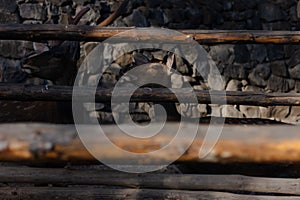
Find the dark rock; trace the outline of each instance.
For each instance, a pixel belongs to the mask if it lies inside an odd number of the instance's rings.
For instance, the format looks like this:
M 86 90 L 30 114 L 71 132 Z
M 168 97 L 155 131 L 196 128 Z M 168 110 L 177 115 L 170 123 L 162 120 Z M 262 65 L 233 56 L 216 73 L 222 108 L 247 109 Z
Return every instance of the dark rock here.
M 224 73 L 225 79 L 231 78 L 236 79 L 246 79 L 248 77 L 249 71 L 251 68 L 252 67 L 248 64 L 243 64 L 237 65 L 239 64 L 232 64 L 234 65 L 230 65 L 225 68 Z
M 213 60 L 218 64 L 220 63 L 225 64 L 231 64 L 233 63 L 229 63 L 229 59 L 231 54 L 230 49 L 231 47 L 232 49 L 232 45 L 220 45 L 216 46 L 212 46 L 209 53 Z
M 150 14 L 150 9 L 148 7 L 142 6 L 137 9 L 140 10 L 145 17 L 148 18 Z
M 288 73 L 286 65 L 284 61 L 275 61 L 270 64 L 270 65 L 272 73 L 272 74 L 283 77 L 288 77 Z
M 141 12 L 142 11 L 140 11 L 136 9 L 137 10 L 134 10 L 132 14 L 127 17 L 126 16 L 123 20 L 127 25 L 127 26 L 144 27 L 148 27 L 148 23 L 146 18 L 145 17 Z
M 126 13 L 123 14 L 123 16 L 131 13 L 133 10 L 133 9 L 143 7 L 141 6 L 145 6 L 145 1 L 143 0 L 130 0 L 128 7 L 132 7 L 129 9 L 127 7 L 127 11 Z M 129 11 L 131 11 L 131 12 L 127 12 Z
M 299 20 L 297 12 L 297 5 L 295 5 L 289 9 L 289 14 L 291 21 L 296 22 L 300 21 Z
M 198 8 L 195 8 L 189 7 L 185 9 L 185 15 L 186 21 L 187 19 L 189 23 L 194 25 L 195 27 L 196 29 L 197 27 L 202 21 L 202 16 L 203 18 L 202 14 Z
M 297 45 L 285 45 L 284 48 L 285 56 L 289 58 L 290 57 L 291 57 L 296 54 L 298 54 L 299 56 L 300 51 L 300 47 Z M 297 63 L 297 62 L 292 64 L 294 64 L 294 66 L 299 63 Z
M 270 61 L 279 60 L 283 59 L 285 54 L 284 55 L 284 50 L 282 45 L 277 45 L 269 44 L 268 46 L 267 44 L 268 60 Z
M 293 6 L 294 4 L 295 6 L 295 0 L 280 0 L 279 3 L 280 7 L 284 10 L 286 10 Z
M 281 22 L 266 23 L 262 24 L 263 30 L 268 30 L 272 31 L 281 30 L 290 30 L 291 28 L 290 24 L 287 22 L 279 21 Z
M 215 24 L 216 20 L 216 16 L 217 14 L 216 12 L 205 9 L 203 11 L 203 24 L 206 25 L 210 25 L 210 26 L 214 24 Z
M 149 63 L 150 60 L 143 54 L 139 52 L 133 52 L 133 55 L 132 53 L 134 60 L 134 61 L 137 66 Z
M 271 73 L 271 70 L 269 64 L 260 64 L 256 66 L 254 70 L 250 73 L 249 78 L 251 84 L 257 86 L 263 87 L 267 85 L 267 80 L 269 77 Z
M 289 72 L 291 78 L 295 79 L 300 80 L 300 64 L 297 65 L 291 68 L 288 68 Z
M 300 93 L 300 81 L 296 81 L 295 84 L 295 91 L 298 93 Z
M 122 16 L 126 16 L 131 14 L 132 13 L 134 8 L 141 6 L 141 4 L 138 6 L 135 5 L 141 3 L 137 0 L 132 0 L 128 2 L 127 6 L 123 9 Z M 107 13 L 114 12 L 118 9 L 121 3 L 121 2 L 116 3 L 115 1 L 114 3 L 109 6 L 108 6 L 104 3 L 99 4 L 101 5 L 101 13 L 103 16 L 103 13 Z M 107 15 L 106 17 L 108 17 Z
M 161 0 L 160 6 L 162 9 L 171 8 L 173 7 L 173 3 L 172 2 L 174 1 L 170 0 Z
M 148 19 L 149 23 L 150 21 L 151 26 L 156 26 L 160 27 L 164 25 L 164 18 L 163 13 L 161 9 L 150 9 L 150 13 Z
M 246 20 L 252 18 L 254 14 L 254 11 L 252 10 L 245 10 L 247 11 L 240 12 L 238 15 L 238 20 L 242 21 L 240 20 Z
M 47 11 L 45 7 L 46 6 L 44 6 L 40 4 L 21 4 L 19 8 L 20 10 L 20 16 L 25 19 L 45 20 L 46 20 L 47 15 Z
M 183 9 L 165 9 L 164 12 L 168 20 L 168 22 L 173 23 L 178 23 L 182 22 L 185 18 L 185 10 Z
M 232 9 L 233 5 L 233 2 L 230 0 L 224 0 L 223 3 L 223 9 L 224 11 L 228 11 Z
M 224 9 L 223 8 L 222 2 L 214 1 L 206 1 L 204 2 L 205 6 L 205 9 L 212 10 L 219 12 L 220 12 Z
M 62 6 L 67 4 L 72 5 L 72 1 L 70 0 L 50 0 L 51 3 L 56 6 Z M 73 0 L 74 3 L 78 4 L 82 4 L 84 2 L 81 0 Z
M 249 30 L 258 30 L 262 29 L 261 21 L 260 20 L 259 16 L 256 15 L 254 16 L 250 19 L 249 18 L 246 22 L 246 28 Z
M 287 79 L 288 84 L 289 86 L 289 90 L 291 90 L 295 88 L 295 85 L 296 81 L 292 79 Z
M 260 3 L 258 9 L 259 9 L 260 17 L 268 22 L 279 21 L 279 20 L 283 20 L 284 16 L 283 12 L 282 11 L 279 6 L 273 3 Z
M 267 50 L 265 45 L 253 45 L 253 47 L 251 51 L 251 60 L 254 60 L 259 62 L 260 63 L 264 62 L 266 60 L 267 56 Z
M 161 0 L 144 0 L 147 7 L 152 8 L 154 8 L 159 6 L 161 2 Z
M 6 24 L 10 23 L 11 24 L 16 23 L 14 24 L 19 23 L 19 18 L 17 14 L 13 13 L 14 14 L 3 12 L 0 8 L 1 15 L 0 20 L 0 24 Z
M 20 61 L 11 60 L 7 59 L 0 59 L 0 67 L 1 73 L 0 71 L 1 77 L 1 82 L 12 83 L 20 83 L 24 81 L 26 77 L 26 75 L 22 70 Z
M 237 21 L 244 21 L 253 17 L 254 13 L 254 11 L 252 10 L 248 10 L 240 12 L 236 11 L 224 13 L 224 17 L 226 20 Z
M 170 0 L 170 2 L 169 0 L 170 4 L 172 4 L 175 9 L 179 8 L 183 8 L 187 7 L 187 2 L 186 1 L 178 0 Z M 161 0 L 163 1 L 165 0 Z
M 0 55 L 7 58 L 11 58 L 20 59 L 24 57 L 27 53 L 27 51 L 33 50 L 32 49 L 32 43 L 24 41 L 13 41 L 8 40 L 4 41 L 0 41 Z
M 249 9 L 251 9 L 255 7 L 257 3 L 255 0 L 251 1 L 245 0 L 234 0 L 233 3 L 233 8 L 238 11 L 243 11 Z
M 291 80 L 288 80 L 284 78 L 273 75 L 271 75 L 269 79 L 267 84 L 267 88 L 266 89 L 271 91 L 274 92 L 287 92 L 294 87 L 295 81 Z
M 1 12 L 0 22 L 1 24 L 10 23 L 19 23 L 19 19 L 18 15 L 16 11 L 17 10 L 17 6 L 16 1 L 14 1 L 0 0 L 0 14 Z
M 17 10 L 17 6 L 16 1 L 11 0 L 7 1 L 9 0 L 0 0 L 0 4 L 1 16 L 3 12 L 6 12 L 13 13 Z M 2 19 L 2 16 L 1 17 Z
M 153 56 L 151 52 L 147 51 L 143 51 L 142 55 L 143 53 L 143 57 L 144 56 L 150 61 L 154 60 L 153 59 Z
M 240 63 L 246 63 L 250 62 L 250 53 L 246 45 L 237 45 L 234 47 L 235 61 L 235 62 Z
M 292 53 L 292 54 L 291 58 L 287 61 L 288 68 L 292 68 L 297 65 L 300 64 L 300 59 L 299 52 L 300 54 L 300 49 L 295 49 L 295 51 L 290 53 Z

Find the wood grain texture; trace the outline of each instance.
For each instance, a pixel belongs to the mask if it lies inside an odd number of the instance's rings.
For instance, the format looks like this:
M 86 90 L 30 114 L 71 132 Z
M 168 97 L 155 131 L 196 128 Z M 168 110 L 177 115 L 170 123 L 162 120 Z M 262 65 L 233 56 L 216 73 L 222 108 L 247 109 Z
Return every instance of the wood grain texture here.
M 183 153 L 185 154 L 177 160 L 183 162 L 210 162 L 231 163 L 235 162 L 268 163 L 300 162 L 300 144 L 299 127 L 295 126 L 224 126 L 220 137 L 217 143 L 207 157 L 203 158 L 199 158 L 199 151 L 203 143 L 203 137 L 207 132 L 209 126 L 205 125 L 199 126 L 198 135 L 191 146 L 186 152 L 182 152 L 183 146 L 187 144 L 185 138 L 175 143 L 166 152 L 159 154 L 152 154 L 141 161 L 141 163 L 146 165 L 168 160 L 173 158 L 174 154 Z M 96 161 L 85 148 L 78 137 L 74 126 L 70 125 L 25 124 L 5 124 L 0 126 L 0 161 L 10 161 L 35 163 L 44 162 L 59 162 Z M 178 124 L 174 123 L 167 123 L 159 135 L 149 139 L 134 139 L 125 135 L 115 125 L 104 125 L 100 126 L 109 137 L 110 141 L 119 147 L 130 152 L 141 153 L 145 153 L 155 151 L 162 148 L 172 140 L 178 129 Z M 98 132 L 98 126 L 88 125 L 80 125 L 79 127 L 85 134 L 89 142 L 87 143 L 93 151 L 100 153 L 99 158 L 108 158 L 121 165 L 127 165 L 129 161 L 125 154 L 110 148 L 110 147 L 100 135 L 92 135 Z M 190 126 L 186 125 L 182 130 L 187 134 L 191 133 Z M 134 127 L 129 128 L 134 131 Z M 208 143 L 214 141 L 208 140 Z
M 136 42 L 136 38 L 131 36 L 133 34 L 122 34 L 123 36 L 119 38 L 116 35 L 127 30 L 131 30 L 134 28 L 105 28 L 88 26 L 42 25 L 32 25 L 10 24 L 2 24 L 0 27 L 0 40 L 28 40 L 32 41 L 49 40 L 61 40 L 84 41 L 103 41 L 113 36 L 117 38 L 119 42 Z M 177 30 L 185 36 L 171 37 L 172 36 L 157 38 L 154 39 L 162 39 L 165 43 L 184 42 L 189 41 L 192 37 L 198 42 L 202 44 L 246 43 L 261 43 L 284 44 L 298 44 L 300 40 L 300 31 L 268 31 L 228 30 Z M 139 41 L 147 41 L 151 42 L 153 40 L 147 36 L 139 35 Z
M 85 102 L 90 102 L 92 97 L 95 95 L 95 102 L 110 103 L 113 91 L 113 89 L 104 89 L 98 88 L 95 93 L 92 88 L 64 86 L 34 86 L 15 84 L 0 84 L 0 100 L 34 101 L 56 101 L 71 102 L 73 96 L 78 100 Z M 184 98 L 185 102 L 194 102 L 194 97 L 197 97 L 199 103 L 206 104 L 211 104 L 211 97 L 214 97 L 214 104 L 228 104 L 233 105 L 237 104 L 242 105 L 267 106 L 300 106 L 300 94 L 296 93 L 274 93 L 252 92 L 247 92 L 223 91 L 202 91 L 198 90 L 192 91 L 183 88 L 181 89 L 173 89 L 180 97 Z M 126 88 L 118 90 L 121 92 L 115 95 L 119 103 L 123 102 L 125 98 L 130 98 L 131 102 L 158 102 L 173 103 L 178 102 L 177 96 L 168 89 L 160 88 L 141 88 L 136 90 L 134 94 L 130 97 L 130 90 Z
M 27 183 L 39 185 L 44 184 L 82 185 L 92 185 L 113 186 L 139 189 L 140 188 L 156 189 L 175 190 L 184 190 L 221 191 L 225 192 L 236 191 L 279 194 L 290 195 L 300 195 L 300 182 L 298 179 L 278 178 L 267 178 L 253 177 L 238 175 L 210 175 L 188 174 L 157 174 L 153 173 L 139 174 L 131 174 L 115 171 L 108 171 L 81 169 L 74 170 L 74 169 L 39 168 L 19 167 L 0 167 L 0 181 L 6 183 Z
M 199 191 L 166 190 L 137 189 L 115 189 L 95 188 L 73 187 L 68 188 L 48 187 L 44 187 L 40 188 L 36 187 L 22 187 L 16 188 L 0 188 L 0 194 L 3 199 L 20 200 L 18 199 L 29 200 L 38 200 L 42 199 L 46 200 L 55 199 L 72 200 L 76 199 L 81 200 L 92 200 L 96 199 L 111 200 L 143 199 L 160 199 L 171 200 L 184 199 L 195 200 L 197 199 L 206 200 L 218 199 L 235 200 L 299 200 L 300 197 L 294 196 L 290 196 L 246 195 L 242 195 L 238 194 L 217 192 Z

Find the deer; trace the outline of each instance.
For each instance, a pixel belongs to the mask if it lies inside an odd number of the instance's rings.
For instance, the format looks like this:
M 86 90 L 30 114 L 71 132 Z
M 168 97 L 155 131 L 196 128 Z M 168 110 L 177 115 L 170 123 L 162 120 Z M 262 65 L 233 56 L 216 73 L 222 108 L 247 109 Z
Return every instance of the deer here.
M 35 53 L 26 57 L 22 61 L 22 68 L 25 73 L 29 76 L 51 81 L 53 84 L 57 85 L 72 86 L 74 82 L 77 72 L 78 65 L 78 61 L 80 57 L 80 43 L 77 41 L 49 41 L 46 43 L 33 43 Z M 70 103 L 64 102 L 54 103 L 56 102 L 45 102 L 43 103 L 39 102 L 35 102 L 33 105 L 44 107 L 44 110 L 51 111 L 50 118 L 56 118 L 55 123 L 73 123 L 72 116 L 71 107 Z M 96 26 L 104 27 L 112 23 L 116 19 L 122 15 L 127 7 L 130 0 L 124 0 L 116 11 L 103 21 Z M 70 14 L 68 18 L 68 23 L 71 25 L 77 25 L 80 21 L 83 16 L 91 9 L 88 8 L 84 8 L 73 18 Z M 52 117 L 52 115 L 56 116 L 57 117 Z
M 77 61 L 79 60 L 80 52 L 80 46 L 79 42 L 75 41 L 63 41 L 61 42 L 53 42 L 57 44 L 49 48 L 49 45 L 42 43 L 34 43 L 33 45 L 36 53 L 25 58 L 22 62 L 23 64 L 22 69 L 30 76 L 48 80 L 52 81 L 55 85 L 72 85 L 77 71 Z M 124 0 L 116 11 L 98 25 L 99 27 L 103 27 L 108 25 L 121 15 L 128 4 L 130 0 Z M 89 8 L 83 8 L 74 19 L 70 15 L 68 20 L 70 25 L 77 25 L 82 17 L 89 11 Z
M 33 44 L 37 54 L 31 56 L 27 58 L 23 61 L 23 70 L 31 76 L 52 81 L 55 85 L 62 85 L 73 86 L 74 81 L 76 76 L 77 68 L 77 62 L 79 58 L 79 52 L 80 48 L 78 42 L 66 41 L 58 43 L 55 47 L 50 48 L 44 44 Z M 163 77 L 164 82 L 168 82 L 169 77 L 168 76 L 167 69 L 166 73 L 162 74 L 160 72 L 165 70 L 158 70 L 161 69 L 166 69 L 164 65 L 156 63 L 143 63 L 143 60 L 147 60 L 133 54 L 136 63 L 145 64 L 148 66 L 148 75 L 152 75 L 158 72 L 160 73 L 158 75 Z M 129 2 L 129 0 L 124 0 L 116 11 L 97 26 L 103 27 L 108 25 L 125 12 Z M 169 114 L 168 119 L 178 119 L 179 117 L 175 107 L 168 105 L 164 105 L 167 109 Z M 77 24 L 82 16 L 87 12 L 87 9 L 82 9 L 75 18 L 69 18 L 69 24 Z M 59 110 L 62 107 L 67 108 L 64 104 L 58 103 Z M 104 110 L 111 111 L 109 107 L 104 106 Z M 142 78 L 147 78 L 147 73 L 143 72 L 146 75 Z M 171 115 L 176 117 L 170 117 Z
M 3 122 L 37 122 L 60 123 L 68 123 L 71 121 L 64 118 L 61 114 L 61 112 L 58 112 L 57 105 L 55 102 L 42 102 L 38 101 L 34 102 L 7 101 L 0 101 L 0 106 L 1 110 L 0 115 L 0 120 L 3 124 Z M 69 15 L 69 22 L 72 24 L 77 24 L 82 17 L 89 9 L 85 8 L 74 18 Z M 37 43 L 34 43 L 35 49 L 39 49 L 39 53 L 42 49 L 45 51 L 47 50 L 46 46 L 41 45 Z M 79 48 L 79 46 L 75 43 L 70 43 L 69 48 Z M 76 62 L 72 59 L 76 57 L 76 53 L 74 53 L 72 58 L 68 61 Z M 43 77 L 43 74 L 40 76 Z M 54 47 L 58 49 L 60 48 Z M 48 75 L 45 76 L 48 77 Z M 50 73 L 50 68 L 49 71 Z M 43 72 L 46 73 L 48 72 Z M 66 78 L 61 78 L 64 79 Z

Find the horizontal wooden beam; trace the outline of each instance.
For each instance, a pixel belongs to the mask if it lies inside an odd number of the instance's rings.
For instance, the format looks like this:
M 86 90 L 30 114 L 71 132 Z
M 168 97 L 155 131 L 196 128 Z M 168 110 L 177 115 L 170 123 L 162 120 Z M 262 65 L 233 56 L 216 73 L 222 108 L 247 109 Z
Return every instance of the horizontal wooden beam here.
M 224 126 L 222 130 L 221 135 L 217 143 L 207 157 L 203 158 L 199 158 L 199 151 L 203 143 L 203 137 L 210 126 L 204 125 L 199 126 L 198 135 L 191 146 L 185 153 L 181 151 L 186 142 L 185 138 L 180 142 L 173 144 L 174 148 L 158 155 L 153 154 L 140 163 L 145 165 L 162 160 L 169 160 L 170 156 L 180 152 L 185 154 L 177 161 L 188 162 L 223 162 L 228 163 L 235 162 L 266 163 L 300 162 L 300 144 L 299 127 L 295 126 Z M 77 133 L 74 126 L 70 125 L 21 124 L 5 124 L 0 126 L 0 161 L 33 162 L 31 163 L 50 162 L 95 161 L 94 157 L 90 155 L 77 136 Z M 174 123 L 167 123 L 159 135 L 152 139 L 141 140 L 136 138 L 128 138 L 118 127 L 110 125 L 101 125 L 104 132 L 109 134 L 110 141 L 125 150 L 138 153 L 145 153 L 158 150 L 170 143 L 178 129 L 178 124 Z M 109 146 L 101 136 L 93 136 L 98 130 L 98 126 L 94 125 L 86 126 L 82 124 L 79 128 L 84 131 L 89 142 L 87 144 L 96 151 L 101 151 L 102 156 L 109 158 L 119 163 L 124 164 L 127 158 L 123 152 L 115 151 L 109 147 Z M 182 130 L 188 135 L 191 131 L 189 126 L 184 126 Z M 95 141 L 100 141 L 101 144 L 95 144 Z M 132 131 L 137 130 L 133 127 L 130 127 Z M 207 143 L 214 142 L 208 139 Z
M 28 40 L 32 41 L 47 40 L 63 40 L 86 41 L 103 41 L 113 36 L 117 37 L 119 42 L 136 42 L 136 38 L 129 34 L 130 35 L 123 34 L 123 36 L 119 38 L 115 35 L 117 34 L 127 30 L 131 30 L 134 28 L 104 28 L 92 26 L 51 25 L 32 25 L 10 24 L 2 24 L 0 27 L 0 40 Z M 202 44 L 212 44 L 235 43 L 260 43 L 283 44 L 298 44 L 300 40 L 300 31 L 261 31 L 225 30 L 177 30 L 188 36 L 170 37 L 172 36 L 165 37 L 161 36 L 164 42 L 185 42 L 188 38 L 193 38 L 198 42 Z M 139 35 L 139 41 L 151 41 L 148 36 Z
M 170 190 L 194 190 L 228 192 L 232 191 L 255 192 L 259 193 L 300 195 L 299 185 L 300 183 L 299 179 L 275 178 L 265 178 L 236 175 L 209 175 L 187 174 L 161 174 L 157 173 L 135 174 L 129 174 L 115 171 L 83 169 L 65 169 L 43 168 L 15 167 L 0 167 L 0 181 L 6 183 L 27 183 L 40 185 L 45 184 L 83 185 L 91 185 L 114 186 L 133 188 L 163 189 Z
M 245 105 L 264 106 L 300 106 L 300 94 L 294 93 L 274 93 L 252 92 L 241 92 L 227 91 L 226 93 L 223 91 L 196 91 L 198 90 L 188 92 L 184 89 L 172 89 L 178 93 L 176 94 L 184 99 L 186 103 L 193 102 L 195 95 L 199 103 L 206 104 L 211 104 L 211 96 L 214 97 L 213 103 L 216 104 Z M 33 86 L 14 84 L 0 84 L 0 100 L 27 101 L 72 101 L 73 87 L 63 86 Z M 123 102 L 125 98 L 130 98 L 131 102 L 158 102 L 171 103 L 178 102 L 177 96 L 168 89 L 160 88 L 140 88 L 130 97 L 130 91 L 126 88 L 120 89 L 120 93 L 116 95 L 119 103 Z M 110 103 L 112 95 L 113 89 L 98 89 L 94 95 L 92 88 L 86 88 L 74 87 L 74 97 L 78 100 L 85 102 L 91 101 L 90 97 L 95 96 L 95 102 Z
M 217 199 L 236 200 L 241 199 L 250 200 L 300 200 L 300 197 L 296 196 L 281 196 L 259 195 L 245 195 L 230 193 L 215 192 L 203 191 L 193 191 L 171 190 L 162 190 L 140 189 L 114 189 L 86 187 L 79 186 L 77 187 L 66 187 L 64 188 L 54 187 L 2 187 L 0 190 L 0 196 L 4 199 L 16 200 L 23 199 L 21 200 L 60 199 L 66 199 L 89 200 L 95 199 L 114 200 L 125 199 L 123 200 L 140 199 L 195 199 L 208 200 Z

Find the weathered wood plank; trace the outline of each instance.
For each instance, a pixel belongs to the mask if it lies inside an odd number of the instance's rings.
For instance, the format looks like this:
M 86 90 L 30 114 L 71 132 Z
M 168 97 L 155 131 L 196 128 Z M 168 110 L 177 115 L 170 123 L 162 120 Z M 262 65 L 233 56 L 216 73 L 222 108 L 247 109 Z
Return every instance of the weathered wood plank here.
M 242 105 L 267 106 L 300 106 L 300 94 L 294 93 L 274 93 L 252 92 L 241 92 L 227 91 L 226 93 L 223 91 L 201 91 L 197 90 L 189 92 L 185 88 L 181 89 L 174 89 L 180 97 L 184 98 L 185 102 L 194 102 L 195 95 L 199 103 L 206 104 L 211 104 L 211 96 L 214 96 L 214 104 L 228 104 L 233 105 L 237 104 Z M 72 101 L 73 95 L 77 100 L 84 101 L 90 101 L 91 97 L 94 96 L 92 88 L 86 88 L 62 86 L 34 86 L 14 84 L 4 85 L 0 83 L 0 100 L 29 101 Z M 171 103 L 178 102 L 177 96 L 168 89 L 160 88 L 140 88 L 131 97 L 129 90 L 126 88 L 122 88 L 116 96 L 119 103 L 130 97 L 132 102 L 162 102 Z M 110 103 L 112 95 L 113 89 L 104 89 L 98 88 L 95 94 L 95 102 L 103 102 Z
M 163 199 L 167 200 L 186 199 L 197 200 L 195 199 L 208 200 L 218 199 L 235 200 L 241 200 L 239 199 L 248 200 L 299 200 L 300 197 L 294 196 L 273 196 L 251 195 L 242 195 L 230 193 L 213 192 L 201 191 L 191 191 L 169 190 L 161 190 L 139 189 L 113 189 L 95 188 L 73 187 L 68 188 L 48 187 L 21 187 L 17 188 L 0 188 L 0 194 L 1 198 L 15 200 L 13 199 L 33 200 L 38 199 L 36 200 L 45 199 L 43 200 L 52 199 L 61 199 L 65 200 L 72 199 L 84 200 L 95 199 L 124 200 L 129 199 Z
M 199 126 L 198 135 L 191 146 L 179 160 L 183 162 L 251 162 L 255 163 L 290 162 L 300 162 L 300 142 L 299 127 L 295 126 L 225 126 L 219 139 L 213 150 L 206 158 L 199 159 L 199 151 L 203 142 L 202 136 L 206 133 L 208 126 L 203 125 Z M 93 161 L 95 160 L 87 151 L 77 136 L 74 126 L 60 126 L 40 124 L 8 124 L 4 125 L 0 125 L 0 161 L 55 162 L 82 161 Z M 163 147 L 171 141 L 178 129 L 178 124 L 167 123 L 161 133 L 156 138 L 141 140 L 127 137 L 116 126 L 104 125 L 101 127 L 109 136 L 111 140 L 122 149 L 139 153 L 144 153 L 154 151 Z M 122 164 L 126 164 L 126 156 L 123 154 L 110 148 L 106 143 L 95 144 L 94 141 L 105 141 L 100 136 L 94 137 L 90 136 L 97 131 L 97 126 L 85 126 L 83 125 L 79 127 L 84 131 L 91 142 L 90 146 L 96 151 L 100 151 L 103 156 L 108 157 Z M 163 154 L 149 156 L 141 164 L 155 163 L 155 161 L 172 159 L 170 157 L 182 149 L 182 146 L 186 144 L 184 137 L 181 142 L 173 144 L 174 148 L 170 149 Z M 182 128 L 187 134 L 191 131 L 188 125 Z M 130 130 L 134 131 L 136 129 L 132 126 Z
M 134 29 L 132 28 L 104 28 L 88 26 L 76 26 L 54 25 L 32 25 L 10 24 L 0 25 L 0 40 L 30 40 L 34 41 L 43 40 L 67 40 L 90 41 L 102 41 L 124 31 Z M 174 37 L 168 36 L 168 38 L 162 37 L 165 42 L 185 42 L 189 38 L 193 38 L 201 44 L 211 44 L 234 43 L 264 43 L 285 44 L 289 44 L 293 43 L 298 44 L 300 40 L 300 31 L 260 31 L 226 30 L 178 30 L 188 36 L 180 37 Z M 122 38 L 118 38 L 118 42 L 136 42 L 136 38 L 132 37 L 132 35 L 126 35 L 124 33 Z M 150 38 L 141 35 L 138 39 L 145 41 Z
M 236 191 L 279 194 L 292 195 L 300 195 L 300 179 L 274 178 L 266 178 L 252 177 L 237 175 L 209 175 L 187 174 L 130 174 L 113 171 L 87 170 L 80 169 L 80 170 L 69 169 L 39 168 L 17 167 L 0 167 L 0 181 L 4 183 L 19 183 L 42 184 L 54 184 L 77 185 L 93 185 L 116 186 L 141 189 L 139 188 L 178 190 L 191 190 L 214 191 Z

